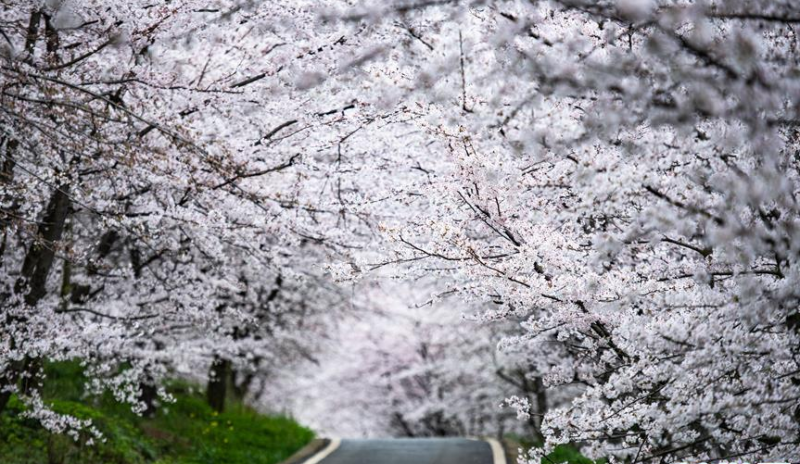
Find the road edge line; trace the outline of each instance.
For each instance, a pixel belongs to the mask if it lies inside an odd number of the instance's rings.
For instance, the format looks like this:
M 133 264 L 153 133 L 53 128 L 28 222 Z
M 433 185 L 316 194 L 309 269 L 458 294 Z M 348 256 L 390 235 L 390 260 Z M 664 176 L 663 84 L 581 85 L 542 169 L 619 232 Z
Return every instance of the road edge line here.
M 505 453 L 503 446 L 499 442 L 499 441 L 493 438 L 485 438 L 484 440 L 489 444 L 492 452 L 493 460 L 493 464 L 507 464 Z
M 311 456 L 310 458 L 303 462 L 303 464 L 317 464 L 334 452 L 341 444 L 341 438 L 332 438 L 327 446 L 316 454 Z

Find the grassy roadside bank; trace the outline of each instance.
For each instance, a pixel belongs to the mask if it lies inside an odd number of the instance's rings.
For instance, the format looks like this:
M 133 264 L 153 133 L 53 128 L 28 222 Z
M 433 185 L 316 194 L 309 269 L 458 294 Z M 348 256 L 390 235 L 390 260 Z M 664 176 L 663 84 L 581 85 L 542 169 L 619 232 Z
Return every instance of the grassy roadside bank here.
M 88 397 L 84 395 L 81 368 L 75 363 L 59 363 L 47 365 L 47 380 L 42 393 L 43 398 L 57 412 L 70 414 L 81 419 L 90 419 L 106 440 L 88 444 L 89 434 L 83 435 L 77 440 L 62 434 L 54 434 L 45 430 L 34 421 L 23 416 L 24 406 L 14 398 L 0 418 L 0 462 L 7 464 L 206 464 L 273 464 L 281 462 L 313 439 L 314 433 L 288 418 L 261 415 L 241 403 L 232 403 L 222 415 L 212 411 L 205 402 L 201 390 L 183 382 L 176 382 L 169 388 L 177 402 L 162 406 L 153 418 L 143 418 L 132 413 L 129 408 L 116 402 L 110 395 Z
M 554 451 L 541 460 L 541 464 L 606 464 L 607 460 L 603 459 L 594 461 L 582 455 L 578 449 L 570 445 L 559 445 Z M 509 463 L 516 463 L 519 450 L 528 450 L 534 447 L 541 447 L 541 445 L 513 435 L 506 435 L 502 441 L 506 454 Z

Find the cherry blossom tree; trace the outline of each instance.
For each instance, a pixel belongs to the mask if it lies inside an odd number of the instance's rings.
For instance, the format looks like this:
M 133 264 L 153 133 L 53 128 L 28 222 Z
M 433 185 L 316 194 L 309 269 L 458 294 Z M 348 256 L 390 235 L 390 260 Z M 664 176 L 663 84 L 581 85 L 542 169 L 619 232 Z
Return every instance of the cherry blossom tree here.
M 663 459 L 798 459 L 797 305 L 794 288 L 797 172 L 797 11 L 791 4 L 778 2 L 519 1 L 445 2 L 367 2 L 343 15 L 347 21 L 367 21 L 386 30 L 401 27 L 410 37 L 402 51 L 395 49 L 373 67 L 394 77 L 393 87 L 425 114 L 418 126 L 433 138 L 417 157 L 429 178 L 406 179 L 405 188 L 423 197 L 415 214 L 387 222 L 384 230 L 393 254 L 378 265 L 405 265 L 398 275 L 460 277 L 462 282 L 449 290 L 486 305 L 486 319 L 525 317 L 522 332 L 508 343 L 521 344 L 535 360 L 544 351 L 530 346 L 543 343 L 563 352 L 559 362 L 536 365 L 529 375 L 584 390 L 569 406 L 549 413 L 543 424 L 548 450 L 559 443 L 578 442 L 591 457 L 611 456 L 641 462 Z M 360 270 L 375 262 L 367 257 L 355 259 Z
M 320 74 L 335 69 L 337 55 L 357 46 L 348 44 L 351 26 L 316 27 L 316 12 L 297 1 L 266 5 L 234 3 L 209 9 L 207 3 L 190 1 L 157 6 L 145 2 L 13 1 L 2 12 L 2 71 L 3 323 L 0 332 L 0 410 L 15 392 L 53 429 L 69 428 L 70 418 L 56 419 L 37 396 L 41 362 L 80 358 L 95 390 L 107 388 L 140 411 L 147 411 L 164 392 L 160 380 L 171 372 L 206 366 L 215 359 L 237 360 L 245 343 L 250 361 L 263 360 L 272 345 L 271 334 L 293 327 L 296 352 L 303 352 L 301 328 L 318 326 L 313 315 L 341 299 L 314 263 L 338 250 L 357 214 L 329 206 L 340 203 L 342 187 L 326 158 L 353 123 L 345 113 L 354 108 L 352 99 L 327 87 Z M 317 87 L 320 99 L 309 95 Z

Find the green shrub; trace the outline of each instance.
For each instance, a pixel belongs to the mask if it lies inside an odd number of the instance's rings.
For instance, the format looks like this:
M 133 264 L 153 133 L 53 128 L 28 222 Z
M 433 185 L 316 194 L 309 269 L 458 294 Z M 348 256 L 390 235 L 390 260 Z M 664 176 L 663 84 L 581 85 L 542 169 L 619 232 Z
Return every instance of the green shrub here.
M 575 447 L 568 445 L 558 445 L 554 451 L 547 456 L 547 459 L 542 460 L 542 464 L 560 464 L 564 463 L 571 464 L 595 464 L 596 462 L 582 455 Z M 598 460 L 596 463 L 601 464 L 605 463 L 605 460 Z
M 131 412 L 129 408 L 116 402 L 111 395 L 87 396 L 83 388 L 83 371 L 77 362 L 48 363 L 42 396 L 55 412 L 90 420 L 106 439 L 87 445 L 90 434 L 83 431 L 77 441 L 68 436 L 47 432 L 36 421 L 23 417 L 25 406 L 14 396 L 0 418 L 0 461 L 4 464 L 196 464 L 275 464 L 287 458 L 314 438 L 312 432 L 288 418 L 264 416 L 241 404 L 232 403 L 226 413 L 218 414 L 210 409 L 196 388 L 184 382 L 176 381 L 169 387 L 177 402 L 163 405 L 153 418 L 142 418 Z
M 602 459 L 594 461 L 586 457 L 580 453 L 579 449 L 571 445 L 558 445 L 554 451 L 541 460 L 541 464 L 605 464 L 608 460 Z M 527 450 L 534 448 L 541 448 L 543 444 L 528 437 L 512 434 L 508 434 L 504 437 L 512 444 L 513 449 L 520 448 Z

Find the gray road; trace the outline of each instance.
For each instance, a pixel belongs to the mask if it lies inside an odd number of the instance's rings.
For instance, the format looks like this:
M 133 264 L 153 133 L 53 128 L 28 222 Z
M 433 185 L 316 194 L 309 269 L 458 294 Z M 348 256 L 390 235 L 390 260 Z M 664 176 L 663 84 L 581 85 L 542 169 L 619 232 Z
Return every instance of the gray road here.
M 489 444 L 485 442 L 460 438 L 450 438 L 446 439 L 397 439 L 363 440 L 343 440 L 338 448 L 322 460 L 319 464 L 493 464 L 492 452 Z

